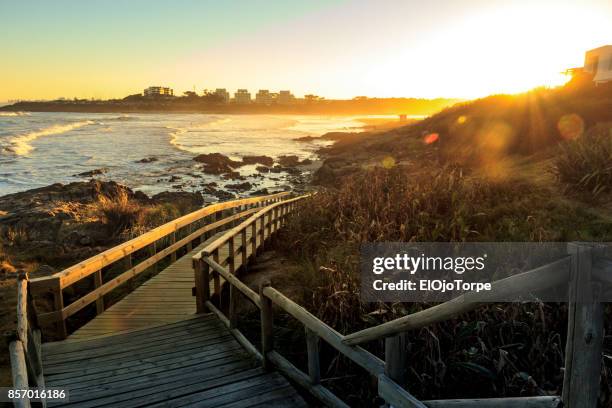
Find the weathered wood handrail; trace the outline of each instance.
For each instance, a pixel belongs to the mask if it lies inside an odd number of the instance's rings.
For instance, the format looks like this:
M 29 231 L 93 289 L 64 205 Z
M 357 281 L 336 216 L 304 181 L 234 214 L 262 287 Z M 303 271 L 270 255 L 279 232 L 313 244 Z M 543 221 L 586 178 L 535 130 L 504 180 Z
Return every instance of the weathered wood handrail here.
M 426 309 L 346 336 L 343 341 L 346 345 L 355 345 L 394 335 L 405 331 L 419 329 L 449 319 L 453 317 L 476 309 L 487 303 L 491 303 L 494 299 L 509 298 L 519 294 L 554 287 L 568 281 L 570 274 L 570 257 L 566 257 L 541 267 L 496 281 L 491 284 L 491 290 L 484 292 L 469 292 L 448 301 Z
M 40 387 L 44 387 L 44 379 L 42 366 L 41 345 L 41 336 L 31 296 L 28 290 L 29 285 L 29 281 L 26 274 L 20 274 L 17 283 L 17 325 L 14 333 L 9 333 L 9 350 L 11 366 L 12 379 L 14 388 L 22 390 L 33 386 Z M 30 402 L 28 398 L 14 400 L 14 405 L 18 407 L 30 407 Z M 46 406 L 44 399 L 41 405 Z
M 169 222 L 135 238 L 103 252 L 53 275 L 31 280 L 30 286 L 34 294 L 50 293 L 53 297 L 54 311 L 40 314 L 39 319 L 42 326 L 56 325 L 56 337 L 65 338 L 67 334 L 66 319 L 91 304 L 96 302 L 96 312 L 100 315 L 104 310 L 103 297 L 110 292 L 152 267 L 170 255 L 175 262 L 177 251 L 184 247 L 191 251 L 193 241 L 201 239 L 209 234 L 242 218 L 247 217 L 256 212 L 262 207 L 278 202 L 290 193 L 283 192 L 270 195 L 236 200 L 213 204 Z M 94 289 L 68 305 L 64 305 L 63 289 L 92 275 L 94 276 Z M 102 269 L 123 259 L 127 260 L 127 269 L 105 283 L 102 278 Z M 152 247 L 151 256 L 135 265 L 132 264 L 132 254 L 146 247 Z M 170 242 L 166 248 L 158 248 L 157 242 L 165 239 Z M 225 217 L 221 217 L 222 212 L 228 210 L 241 210 Z M 216 221 L 207 221 L 208 217 L 217 214 Z M 185 232 L 187 235 L 177 240 L 178 232 Z

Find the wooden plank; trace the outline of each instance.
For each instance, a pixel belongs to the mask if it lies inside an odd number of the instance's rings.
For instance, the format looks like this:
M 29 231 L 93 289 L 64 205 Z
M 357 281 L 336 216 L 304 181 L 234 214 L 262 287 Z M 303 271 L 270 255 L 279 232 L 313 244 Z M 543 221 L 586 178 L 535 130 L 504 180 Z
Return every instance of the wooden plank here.
M 156 381 L 143 383 L 129 384 L 113 387 L 112 393 L 107 391 L 88 394 L 94 398 L 99 397 L 94 401 L 88 401 L 86 394 L 82 399 L 73 399 L 71 394 L 71 402 L 79 402 L 79 408 L 85 408 L 106 405 L 112 405 L 116 406 L 119 404 L 123 407 L 137 406 L 139 402 L 143 406 L 163 401 L 171 400 L 191 393 L 215 388 L 224 385 L 261 375 L 263 370 L 257 368 L 248 370 L 234 364 L 202 372 L 189 373 L 180 377 L 162 378 Z
M 542 397 L 527 397 L 505 398 L 473 399 L 459 399 L 439 400 L 423 401 L 424 405 L 429 408 L 561 408 L 563 405 L 560 397 L 554 396 L 544 396 Z
M 405 331 L 418 329 L 429 325 L 449 319 L 457 315 L 471 311 L 495 299 L 504 298 L 509 298 L 514 295 L 553 287 L 568 281 L 570 261 L 569 256 L 544 266 L 494 282 L 490 291 L 476 293 L 472 292 L 461 295 L 451 300 L 419 312 L 390 321 L 383 324 L 348 335 L 343 339 L 343 343 L 349 345 L 355 345 L 400 333 Z

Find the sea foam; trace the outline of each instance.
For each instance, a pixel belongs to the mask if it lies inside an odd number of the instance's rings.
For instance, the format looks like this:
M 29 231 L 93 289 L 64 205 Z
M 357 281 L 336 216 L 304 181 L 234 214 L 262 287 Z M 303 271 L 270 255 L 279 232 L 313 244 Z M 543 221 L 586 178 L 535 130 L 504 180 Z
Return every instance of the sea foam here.
M 41 137 L 46 136 L 61 134 L 86 126 L 96 123 L 90 120 L 82 121 L 65 124 L 58 124 L 39 130 L 15 136 L 9 140 L 10 146 L 6 147 L 6 150 L 21 156 L 26 155 L 34 149 L 30 143 L 35 140 Z

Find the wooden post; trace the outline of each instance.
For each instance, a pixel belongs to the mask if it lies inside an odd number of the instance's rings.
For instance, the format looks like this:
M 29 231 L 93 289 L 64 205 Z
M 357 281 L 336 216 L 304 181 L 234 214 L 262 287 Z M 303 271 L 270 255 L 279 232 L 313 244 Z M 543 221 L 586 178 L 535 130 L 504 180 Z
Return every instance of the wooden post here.
M 242 271 L 245 271 L 247 267 L 248 257 L 247 251 L 248 251 L 247 231 L 246 226 L 241 232 L 241 241 L 242 245 L 241 250 L 241 265 Z
M 102 286 L 103 281 L 102 274 L 102 270 L 99 270 L 94 273 L 94 286 L 97 290 L 100 286 Z M 96 299 L 96 314 L 99 315 L 103 313 L 105 309 L 103 296 L 101 296 Z
M 204 261 L 201 259 L 193 261 L 194 273 L 194 278 L 196 290 L 196 313 L 203 313 L 207 311 L 205 304 L 205 302 L 210 300 L 210 285 L 209 281 L 210 271 L 210 266 Z
M 267 230 L 268 239 L 270 239 L 272 234 L 272 211 L 269 211 L 268 214 L 268 221 L 266 226 Z
M 172 245 L 176 243 L 176 231 L 175 231 L 171 234 L 170 239 L 170 245 Z M 177 256 L 177 251 L 173 251 L 171 254 L 171 263 L 172 263 L 176 262 Z
M 390 337 L 385 338 L 385 374 L 395 382 L 402 388 L 406 386 L 406 375 L 407 369 L 406 365 L 407 351 L 407 338 L 406 333 L 400 333 L 400 334 Z
M 316 385 L 320 383 L 320 368 L 319 345 L 319 337 L 311 330 L 306 327 L 305 329 L 308 358 L 308 369 L 309 373 L 310 381 L 312 385 Z
M 132 269 L 133 267 L 132 254 L 130 253 L 124 258 L 126 265 L 126 270 Z M 133 278 L 128 280 L 128 287 L 130 292 L 133 291 L 134 287 L 134 282 Z
M 589 408 L 596 407 L 599 395 L 603 340 L 603 307 L 599 300 L 601 285 L 591 281 L 593 249 L 585 245 L 570 243 L 567 250 L 572 256 L 568 311 L 568 336 L 566 344 L 564 379 L 562 397 L 564 406 L 575 408 Z
M 268 370 L 272 368 L 268 360 L 268 355 L 273 349 L 273 312 L 271 299 L 267 298 L 263 293 L 265 288 L 271 286 L 270 281 L 265 281 L 260 284 L 259 292 L 261 301 L 261 337 L 262 345 L 263 367 Z
M 54 284 L 55 285 L 52 289 L 53 305 L 54 311 L 62 313 L 64 307 L 63 296 L 61 284 L 59 278 L 56 278 Z M 59 340 L 67 338 L 67 331 L 65 319 L 62 317 L 60 321 L 56 323 L 56 334 Z
M 213 273 L 214 291 L 215 295 L 216 295 L 220 298 L 221 293 L 220 290 L 221 290 L 220 285 L 220 278 L 218 273 L 214 272 Z M 213 260 L 217 263 L 219 263 L 219 251 L 220 250 L 216 249 L 213 254 Z
M 13 385 L 13 389 L 27 389 L 29 385 L 28 379 L 24 345 L 20 340 L 14 340 L 9 345 L 9 350 L 11 366 Z M 28 398 L 14 400 L 15 407 L 29 408 L 31 406 Z
M 260 250 L 263 251 L 265 242 L 265 213 L 261 218 L 261 224 L 259 233 L 260 235 Z
M 255 261 L 255 259 L 257 251 L 257 230 L 256 221 L 255 219 L 251 225 L 251 249 L 252 261 Z
M 227 282 L 229 285 L 229 294 L 228 317 L 230 325 L 230 329 L 237 328 L 237 303 L 239 300 L 239 292 L 232 283 Z M 228 267 L 230 274 L 235 275 L 235 252 L 234 237 L 230 237 L 228 240 L 228 250 L 229 252 Z

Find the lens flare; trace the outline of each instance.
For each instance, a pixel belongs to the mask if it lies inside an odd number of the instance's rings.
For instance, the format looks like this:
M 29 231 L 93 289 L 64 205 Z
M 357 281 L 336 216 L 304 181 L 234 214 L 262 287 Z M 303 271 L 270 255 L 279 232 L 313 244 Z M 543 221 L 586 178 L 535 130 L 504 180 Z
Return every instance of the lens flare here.
M 394 158 L 389 156 L 386 156 L 382 161 L 382 165 L 384 168 L 389 169 L 395 166 L 396 163 Z
M 424 143 L 430 145 L 428 144 L 432 144 L 439 140 L 439 134 L 437 133 L 431 133 L 427 135 L 426 135 L 423 140 Z
M 557 127 L 563 139 L 570 140 L 576 139 L 582 135 L 584 131 L 584 121 L 579 115 L 575 114 L 568 114 L 561 117 L 557 125 Z
M 462 115 L 457 118 L 457 123 L 459 124 L 463 124 L 467 121 L 467 117 L 464 115 Z

